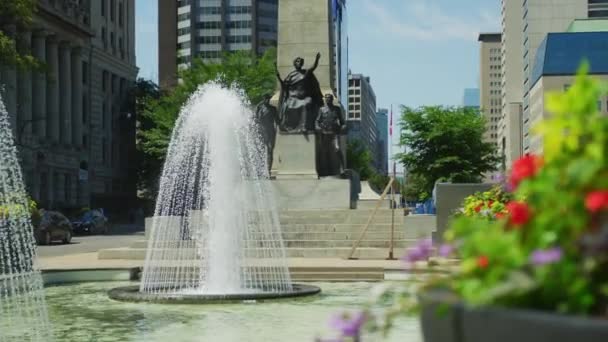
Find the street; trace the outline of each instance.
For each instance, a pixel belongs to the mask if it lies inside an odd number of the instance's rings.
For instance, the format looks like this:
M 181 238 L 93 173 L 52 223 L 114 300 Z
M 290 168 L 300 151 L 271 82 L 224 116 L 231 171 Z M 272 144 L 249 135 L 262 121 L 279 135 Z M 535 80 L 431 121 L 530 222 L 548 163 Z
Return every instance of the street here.
M 61 256 L 73 254 L 87 253 L 96 252 L 101 249 L 127 247 L 136 241 L 144 239 L 144 234 L 143 227 L 128 225 L 115 225 L 110 228 L 110 234 L 104 235 L 74 236 L 70 244 L 66 245 L 56 242 L 48 246 L 37 246 L 38 257 L 48 257 Z

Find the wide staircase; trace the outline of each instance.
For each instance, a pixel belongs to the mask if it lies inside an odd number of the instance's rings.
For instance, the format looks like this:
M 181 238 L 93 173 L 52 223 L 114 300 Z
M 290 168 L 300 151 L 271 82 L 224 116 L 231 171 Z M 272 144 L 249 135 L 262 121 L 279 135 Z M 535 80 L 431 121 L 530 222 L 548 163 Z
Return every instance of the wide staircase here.
M 281 211 L 280 216 L 282 235 L 288 257 L 299 258 L 346 258 L 350 256 L 353 245 L 360 237 L 373 211 L 372 209 L 365 209 L 351 210 L 297 210 Z M 383 259 L 388 257 L 391 240 L 391 223 L 394 219 L 394 233 L 393 238 L 394 256 L 399 257 L 419 239 L 431 237 L 433 229 L 425 226 L 406 225 L 402 210 L 394 210 L 394 217 L 391 209 L 379 209 L 368 227 L 352 257 L 359 259 Z M 129 248 L 117 248 L 100 250 L 98 255 L 99 259 L 118 259 L 141 260 L 145 259 L 147 244 L 147 240 L 141 240 L 134 243 Z

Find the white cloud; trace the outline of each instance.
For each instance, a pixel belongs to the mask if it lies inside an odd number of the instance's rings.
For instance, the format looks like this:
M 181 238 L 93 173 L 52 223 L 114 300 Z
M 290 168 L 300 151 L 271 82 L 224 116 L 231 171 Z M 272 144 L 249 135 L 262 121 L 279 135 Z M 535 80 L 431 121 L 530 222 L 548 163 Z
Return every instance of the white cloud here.
M 480 32 L 491 30 L 498 30 L 500 26 L 500 19 L 486 11 L 481 10 L 473 15 L 466 17 L 449 14 L 437 4 L 429 0 L 406 0 L 406 4 L 402 7 L 389 9 L 382 6 L 378 0 L 365 0 L 365 7 L 379 24 L 378 28 L 385 34 L 395 35 L 404 39 L 424 41 L 453 40 L 475 40 Z

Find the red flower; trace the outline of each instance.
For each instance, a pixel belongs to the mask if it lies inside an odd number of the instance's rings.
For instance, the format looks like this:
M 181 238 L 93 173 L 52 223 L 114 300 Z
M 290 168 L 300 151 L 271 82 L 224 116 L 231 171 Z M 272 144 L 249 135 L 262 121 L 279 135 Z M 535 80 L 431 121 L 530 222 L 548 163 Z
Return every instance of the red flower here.
M 480 205 L 476 206 L 474 210 L 475 210 L 475 212 L 479 213 L 481 210 L 483 206 L 483 204 L 478 204 Z
M 493 200 L 489 200 L 488 203 L 488 207 L 491 208 L 494 202 Z
M 531 155 L 527 155 L 514 162 L 509 180 L 509 184 L 513 190 L 525 179 L 532 177 L 536 175 L 543 163 L 542 158 L 537 156 Z
M 587 194 L 585 201 L 585 205 L 588 210 L 592 213 L 596 213 L 602 210 L 608 209 L 608 190 L 601 190 L 599 191 L 594 191 Z
M 480 269 L 484 269 L 488 267 L 489 263 L 489 259 L 487 256 L 483 255 L 477 258 L 477 265 Z
M 526 203 L 518 202 L 511 202 L 506 205 L 508 211 L 510 214 L 510 223 L 517 226 L 523 225 L 527 223 L 531 217 L 531 213 L 530 209 Z

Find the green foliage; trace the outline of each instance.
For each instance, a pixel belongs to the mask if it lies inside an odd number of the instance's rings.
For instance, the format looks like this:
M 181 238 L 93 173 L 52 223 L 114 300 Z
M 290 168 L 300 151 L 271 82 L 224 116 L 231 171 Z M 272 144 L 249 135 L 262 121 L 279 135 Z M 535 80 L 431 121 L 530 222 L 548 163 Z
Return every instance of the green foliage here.
M 149 101 L 144 110 L 143 117 L 150 125 L 141 130 L 138 137 L 141 143 L 141 147 L 147 158 L 152 158 L 162 162 L 166 153 L 174 124 L 181 108 L 196 89 L 201 85 L 211 81 L 218 81 L 227 86 L 235 85 L 242 89 L 251 103 L 258 103 L 265 94 L 272 94 L 277 86 L 274 72 L 275 50 L 270 50 L 260 57 L 254 57 L 248 52 L 237 52 L 225 54 L 220 63 L 206 63 L 201 59 L 195 60 L 190 68 L 184 70 L 179 74 L 182 82 L 168 93 L 155 100 Z
M 429 198 L 430 198 L 430 194 L 427 190 L 426 183 L 426 179 L 422 176 L 415 174 L 408 174 L 407 178 L 402 191 L 408 201 L 424 201 Z
M 41 67 L 29 53 L 22 53 L 17 49 L 19 37 L 7 31 L 5 24 L 13 24 L 17 31 L 27 28 L 31 25 L 33 13 L 36 11 L 36 0 L 0 0 L 0 21 L 4 25 L 0 29 L 0 65 L 14 65 L 21 68 L 34 67 Z
M 360 140 L 352 140 L 347 143 L 347 168 L 354 170 L 358 172 L 362 180 L 368 180 L 374 173 L 372 166 L 373 161 L 371 152 L 366 148 Z
M 417 191 L 430 193 L 436 181 L 442 179 L 449 182 L 460 183 L 476 183 L 480 182 L 484 173 L 495 170 L 499 163 L 500 159 L 497 155 L 494 145 L 483 141 L 483 135 L 485 131 L 485 121 L 478 111 L 470 108 L 434 106 L 415 109 L 403 106 L 400 144 L 406 148 L 406 152 L 400 153 L 398 157 L 410 174 L 416 175 L 423 188 Z
M 3 205 L 0 205 L 0 219 L 6 219 L 10 217 L 16 217 L 25 215 L 30 216 L 32 222 L 36 225 L 40 220 L 40 215 L 37 204 L 31 197 L 27 196 L 26 201 L 26 205 L 23 204 L 19 195 L 13 196 L 5 196 L 4 202 L 7 204 Z
M 607 317 L 608 309 L 608 116 L 597 111 L 597 100 L 607 94 L 608 87 L 586 74 L 587 66 L 583 66 L 574 84 L 567 92 L 550 94 L 547 98 L 547 108 L 554 114 L 537 127 L 544 140 L 544 162 L 536 162 L 539 157 L 525 156 L 514 164 L 510 180 L 517 179 L 513 193 L 506 193 L 499 188 L 471 196 L 465 200 L 464 213 L 453 221 L 444 236 L 449 245 L 439 249 L 461 260 L 447 276 L 431 278 L 418 289 L 440 289 L 449 291 L 453 300 L 463 302 L 471 306 L 493 306 L 528 309 L 567 314 Z M 396 316 L 413 312 L 412 290 L 405 290 L 401 287 L 384 291 L 376 303 L 389 298 L 391 306 L 377 321 L 385 322 L 381 328 L 389 328 Z M 425 267 L 433 267 L 438 261 L 426 263 Z M 504 217 L 496 217 L 500 213 L 507 213 Z

